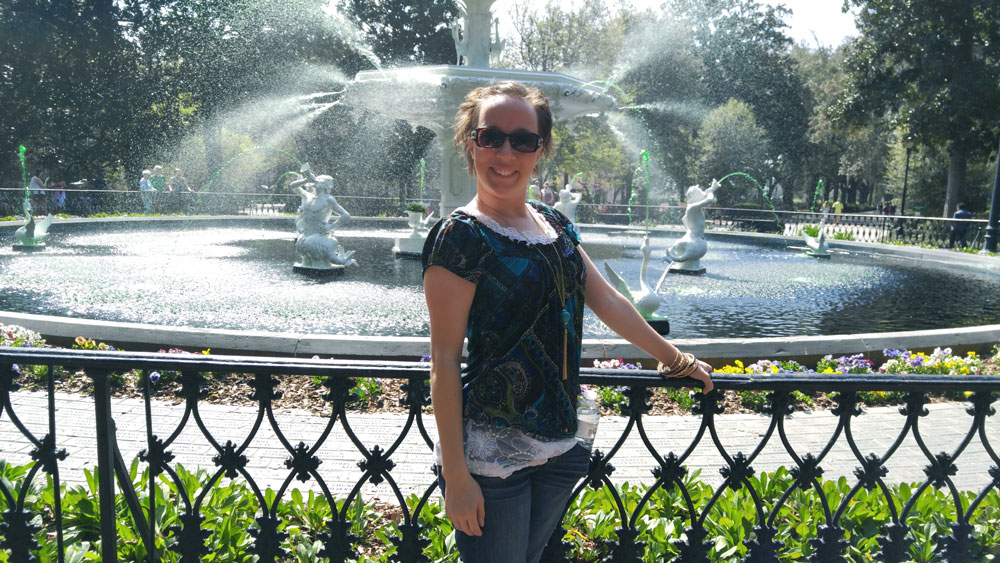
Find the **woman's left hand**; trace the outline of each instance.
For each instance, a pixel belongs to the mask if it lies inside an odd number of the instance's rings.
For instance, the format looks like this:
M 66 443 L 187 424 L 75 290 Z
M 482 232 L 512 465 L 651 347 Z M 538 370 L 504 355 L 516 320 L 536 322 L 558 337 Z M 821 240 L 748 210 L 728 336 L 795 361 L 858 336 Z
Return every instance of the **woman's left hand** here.
M 711 374 L 714 370 L 709 364 L 697 359 L 698 367 L 694 373 L 689 376 L 692 378 L 701 381 L 704 385 L 703 390 L 703 394 L 707 394 L 714 389 L 714 384 L 711 378 Z

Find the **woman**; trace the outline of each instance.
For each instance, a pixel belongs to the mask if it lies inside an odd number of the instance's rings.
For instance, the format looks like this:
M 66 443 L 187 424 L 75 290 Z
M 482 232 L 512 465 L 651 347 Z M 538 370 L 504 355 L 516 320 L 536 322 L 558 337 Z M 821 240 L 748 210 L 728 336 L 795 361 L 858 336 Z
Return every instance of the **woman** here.
M 584 302 L 613 330 L 662 362 L 664 371 L 689 375 L 704 382 L 706 393 L 713 388 L 707 365 L 679 352 L 645 323 L 630 303 L 606 282 L 581 247 L 571 222 L 547 206 L 525 202 L 528 183 L 541 157 L 552 152 L 552 113 L 542 92 L 508 81 L 469 92 L 456 117 L 455 142 L 477 181 L 477 197 L 438 223 L 430 233 L 423 252 L 425 292 L 431 325 L 431 393 L 439 435 L 439 475 L 448 516 L 456 528 L 456 542 L 464 562 L 537 562 L 577 482 L 588 470 L 589 452 L 575 442 L 582 317 Z M 461 369 L 463 340 L 468 329 L 468 367 Z

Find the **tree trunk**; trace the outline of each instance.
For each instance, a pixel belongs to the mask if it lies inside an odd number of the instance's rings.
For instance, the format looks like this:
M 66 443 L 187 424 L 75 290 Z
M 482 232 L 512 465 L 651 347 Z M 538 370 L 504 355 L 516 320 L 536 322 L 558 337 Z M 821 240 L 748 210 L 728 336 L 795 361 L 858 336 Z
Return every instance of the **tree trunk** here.
M 964 200 L 967 165 L 967 157 L 965 149 L 955 143 L 949 150 L 949 166 L 946 199 L 943 216 L 947 218 L 952 216 L 956 209 L 958 204 Z

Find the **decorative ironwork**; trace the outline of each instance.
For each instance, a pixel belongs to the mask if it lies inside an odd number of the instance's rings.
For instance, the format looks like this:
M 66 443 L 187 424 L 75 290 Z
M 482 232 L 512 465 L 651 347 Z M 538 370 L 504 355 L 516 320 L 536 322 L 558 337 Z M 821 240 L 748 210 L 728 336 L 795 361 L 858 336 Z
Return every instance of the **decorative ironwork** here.
M 935 557 L 943 561 L 964 561 L 977 555 L 976 519 L 983 500 L 1000 489 L 1000 460 L 986 431 L 1000 388 L 1000 379 L 988 376 L 885 376 L 793 374 L 764 378 L 716 373 L 716 392 L 694 395 L 693 411 L 701 421 L 683 448 L 667 452 L 660 437 L 647 433 L 650 392 L 655 387 L 684 385 L 685 381 L 663 380 L 653 372 L 586 369 L 581 373 L 584 383 L 625 388 L 625 427 L 609 448 L 592 452 L 588 473 L 573 492 L 574 499 L 587 487 L 606 490 L 615 508 L 615 540 L 606 544 L 607 561 L 639 561 L 652 542 L 639 524 L 654 494 L 666 491 L 679 495 L 676 530 L 684 530 L 672 540 L 677 562 L 708 561 L 715 556 L 715 539 L 706 525 L 726 488 L 745 493 L 753 503 L 755 516 L 748 514 L 744 562 L 771 562 L 783 557 L 784 538 L 779 539 L 777 524 L 792 493 L 811 496 L 826 516 L 809 542 L 812 551 L 806 561 L 843 561 L 848 543 L 844 515 L 862 489 L 888 498 L 889 516 L 878 525 L 879 561 L 906 561 L 915 538 L 908 524 L 919 500 L 931 486 L 947 490 L 955 502 L 949 535 L 939 538 Z M 287 503 L 291 484 L 297 479 L 318 487 L 332 512 L 309 531 L 319 547 L 318 556 L 333 561 L 357 558 L 366 539 L 357 533 L 352 508 L 364 484 L 387 485 L 399 508 L 398 535 L 382 534 L 394 550 L 390 560 L 405 563 L 427 561 L 428 532 L 419 514 L 438 487 L 434 467 L 427 474 L 428 485 L 415 504 L 408 503 L 394 479 L 398 463 L 392 459 L 404 442 L 433 450 L 433 439 L 424 426 L 428 400 L 427 363 L 331 362 L 292 359 L 96 352 L 37 349 L 1 349 L 0 354 L 0 414 L 20 432 L 37 462 L 17 484 L 0 483 L 0 495 L 7 509 L 0 514 L 0 548 L 10 550 L 12 560 L 31 561 L 37 554 L 38 515 L 26 510 L 22 498 L 46 473 L 58 482 L 59 469 L 67 457 L 57 442 L 53 417 L 44 436 L 36 437 L 17 417 L 18 370 L 13 366 L 47 366 L 50 375 L 56 366 L 81 367 L 94 382 L 100 456 L 94 462 L 101 480 L 119 478 L 119 485 L 137 499 L 127 467 L 114 461 L 117 450 L 107 377 L 135 369 L 143 373 L 180 372 L 180 403 L 163 439 L 152 433 L 149 377 L 142 377 L 146 412 L 146 446 L 138 457 L 149 470 L 142 484 L 152 488 L 155 480 L 169 479 L 175 492 L 179 524 L 157 530 L 155 494 L 124 504 L 133 521 L 148 519 L 148 527 L 137 536 L 156 562 L 154 539 L 158 537 L 184 561 L 197 561 L 208 552 L 214 526 L 205 526 L 200 506 L 222 477 L 247 483 L 257 499 L 258 513 L 247 552 L 266 562 L 286 559 L 283 503 Z M 405 425 L 388 444 L 364 444 L 350 425 L 355 416 L 346 409 L 354 377 L 404 378 L 399 404 L 408 407 Z M 202 416 L 206 374 L 246 374 L 249 393 L 259 408 L 239 442 L 218 439 Z M 321 377 L 320 392 L 330 407 L 322 432 L 292 446 L 272 409 L 285 377 Z M 769 425 L 752 451 L 727 452 L 715 424 L 723 411 L 721 389 L 768 391 L 767 411 Z M 784 420 L 796 410 L 790 391 L 835 393 L 835 427 L 826 446 L 816 451 L 796 451 L 788 438 Z M 884 452 L 862 452 L 855 443 L 856 421 L 864 420 L 857 393 L 878 390 L 906 391 L 900 414 L 902 425 Z M 932 453 L 925 444 L 919 421 L 928 415 L 928 392 L 968 391 L 968 431 L 952 451 Z M 647 451 L 654 481 L 638 504 L 627 504 L 611 482 L 624 440 L 637 435 Z M 354 461 L 363 473 L 346 498 L 334 498 L 320 470 L 320 454 L 338 425 L 358 454 Z M 197 490 L 188 490 L 171 452 L 180 433 L 194 430 L 211 445 L 215 473 Z M 288 474 L 280 488 L 265 495 L 247 467 L 250 448 L 267 427 L 282 445 Z M 895 498 L 885 482 L 891 472 L 886 468 L 904 440 L 913 440 L 924 459 L 926 478 L 904 499 Z M 790 478 L 782 495 L 765 497 L 755 488 L 758 458 L 766 445 L 777 443 L 785 450 Z M 707 501 L 689 490 L 691 454 L 700 445 L 714 449 L 724 461 L 718 469 L 724 480 Z M 846 462 L 856 463 L 852 490 L 835 501 L 822 491 L 823 469 Z M 973 501 L 959 494 L 953 479 L 958 472 L 990 476 Z M 562 528 L 553 534 L 542 560 L 549 562 L 567 562 L 570 548 Z M 63 520 L 57 486 L 54 506 L 46 508 L 46 520 L 56 531 L 60 558 L 67 552 L 62 543 Z M 975 442 L 983 447 L 990 466 L 968 467 L 962 454 Z M 102 544 L 115 546 L 115 527 L 101 525 Z M 851 453 L 834 460 L 831 446 L 844 439 Z M 54 410 L 52 379 L 49 375 L 49 409 Z M 114 483 L 101 483 L 102 495 L 114 490 Z M 105 561 L 113 561 L 113 548 L 102 555 Z

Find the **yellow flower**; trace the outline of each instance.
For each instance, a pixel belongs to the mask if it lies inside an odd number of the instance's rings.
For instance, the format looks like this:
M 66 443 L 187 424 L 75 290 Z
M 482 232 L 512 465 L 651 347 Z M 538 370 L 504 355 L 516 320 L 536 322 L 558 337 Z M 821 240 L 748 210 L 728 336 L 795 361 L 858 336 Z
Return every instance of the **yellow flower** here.
M 86 342 L 85 338 L 81 336 L 79 336 L 75 338 L 75 344 L 79 346 L 85 346 Z

